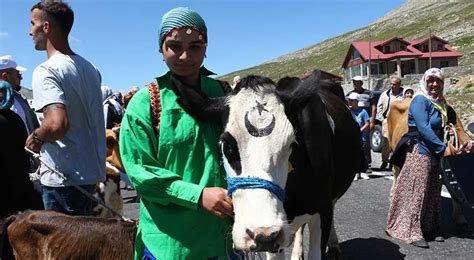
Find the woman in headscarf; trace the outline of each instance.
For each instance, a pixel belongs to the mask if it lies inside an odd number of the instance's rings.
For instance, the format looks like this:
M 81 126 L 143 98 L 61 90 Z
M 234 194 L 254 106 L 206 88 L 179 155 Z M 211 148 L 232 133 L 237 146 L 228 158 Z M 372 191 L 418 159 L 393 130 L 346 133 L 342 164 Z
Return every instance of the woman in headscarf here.
M 0 134 L 1 138 L 0 161 L 0 181 L 2 184 L 0 191 L 0 219 L 8 215 L 8 214 L 27 209 L 43 209 L 41 195 L 34 190 L 32 182 L 29 179 L 29 173 L 31 169 L 29 159 L 24 149 L 25 144 L 27 137 L 27 131 L 21 117 L 9 109 L 14 103 L 13 91 L 10 84 L 6 81 L 0 80 Z
M 105 85 L 101 86 L 103 106 L 104 116 L 105 125 L 106 129 L 111 129 L 119 125 L 122 119 L 123 115 L 123 108 L 115 98 L 114 94 L 112 90 L 109 86 L 103 86 Z
M 122 124 L 120 134 L 120 145 L 121 157 L 127 173 L 141 198 L 140 207 L 140 220 L 135 247 L 135 259 L 213 259 L 217 257 L 227 256 L 231 246 L 230 233 L 233 212 L 233 208 L 225 189 L 225 174 L 219 162 L 218 141 L 222 129 L 217 122 L 205 122 L 197 121 L 184 111 L 177 102 L 178 97 L 173 90 L 175 84 L 182 84 L 195 89 L 211 97 L 222 96 L 224 93 L 217 81 L 209 77 L 209 71 L 202 66 L 207 46 L 207 29 L 204 21 L 199 14 L 188 8 L 179 7 L 171 10 L 162 17 L 159 39 L 159 47 L 169 71 L 157 77 L 155 81 L 135 94 L 128 105 Z
M 410 105 L 408 115 L 408 123 L 409 131 L 400 141 L 393 155 L 397 157 L 400 151 L 406 151 L 406 158 L 397 181 L 388 214 L 388 219 L 386 233 L 393 237 L 400 239 L 417 247 L 428 248 L 429 246 L 426 240 L 445 241 L 439 232 L 441 204 L 440 158 L 457 152 L 452 146 L 446 145 L 443 141 L 443 129 L 447 122 L 447 105 L 443 94 L 444 76 L 441 70 L 437 68 L 431 68 L 425 72 L 420 82 L 421 91 L 415 95 Z

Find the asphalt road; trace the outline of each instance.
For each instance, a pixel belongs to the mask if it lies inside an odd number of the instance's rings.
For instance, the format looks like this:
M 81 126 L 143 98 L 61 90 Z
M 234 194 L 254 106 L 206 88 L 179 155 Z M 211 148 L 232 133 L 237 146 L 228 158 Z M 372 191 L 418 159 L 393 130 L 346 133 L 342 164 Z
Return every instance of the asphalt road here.
M 469 260 L 474 258 L 474 237 L 461 238 L 456 235 L 456 230 L 451 217 L 452 204 L 448 193 L 444 190 L 442 194 L 442 220 L 441 231 L 446 238 L 445 242 L 429 242 L 430 249 L 420 249 L 389 237 L 384 233 L 389 203 L 388 196 L 391 183 L 390 171 L 379 171 L 375 168 L 370 180 L 354 181 L 347 193 L 338 202 L 335 209 L 335 222 L 342 252 L 343 259 L 381 259 L 385 260 L 400 259 L 464 259 Z M 134 201 L 136 193 L 132 191 L 122 190 L 124 198 L 124 213 L 125 217 L 138 218 L 139 205 Z M 373 167 L 378 167 L 380 163 L 380 154 L 373 154 Z M 474 209 L 465 214 L 470 223 L 474 223 Z M 308 241 L 306 233 L 306 241 Z

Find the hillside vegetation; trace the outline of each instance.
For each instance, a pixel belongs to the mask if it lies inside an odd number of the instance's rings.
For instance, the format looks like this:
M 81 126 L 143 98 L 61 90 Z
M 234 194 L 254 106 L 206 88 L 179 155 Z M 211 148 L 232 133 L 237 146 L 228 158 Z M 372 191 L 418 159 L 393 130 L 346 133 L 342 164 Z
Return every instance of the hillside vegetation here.
M 463 54 L 459 61 L 460 65 L 474 64 L 474 1 L 467 0 L 455 1 L 442 1 L 410 0 L 398 8 L 388 13 L 370 25 L 329 39 L 295 52 L 282 56 L 263 64 L 250 68 L 234 72 L 219 78 L 231 82 L 233 77 L 237 75 L 243 76 L 251 74 L 256 74 L 268 77 L 275 81 L 284 76 L 300 76 L 305 72 L 318 68 L 335 74 L 342 75 L 341 66 L 351 42 L 356 41 L 368 41 L 369 31 L 374 41 L 387 39 L 397 36 L 402 37 L 408 40 L 428 37 L 430 28 L 432 33 L 450 42 L 451 46 Z

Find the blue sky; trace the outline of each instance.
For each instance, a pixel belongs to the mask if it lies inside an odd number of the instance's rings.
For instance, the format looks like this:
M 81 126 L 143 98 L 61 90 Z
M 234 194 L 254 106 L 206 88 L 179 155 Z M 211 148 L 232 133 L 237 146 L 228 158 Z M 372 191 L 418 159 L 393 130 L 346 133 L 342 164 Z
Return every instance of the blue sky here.
M 148 0 L 71 0 L 68 2 L 75 12 L 75 22 L 70 35 L 70 43 L 74 51 L 87 59 L 97 66 L 101 72 L 104 85 L 109 85 L 115 90 L 127 91 L 133 85 L 142 86 L 167 70 L 158 51 L 158 31 L 162 15 L 170 9 L 179 6 L 193 7 L 207 22 L 209 42 L 204 66 L 220 75 L 254 66 L 286 54 L 317 43 L 326 39 L 367 25 L 391 10 L 401 5 L 403 0 L 238 0 L 198 0 L 188 1 Z M 30 27 L 30 8 L 38 1 L 22 0 L 0 0 L 0 55 L 12 54 L 18 64 L 29 69 L 24 74 L 22 85 L 30 89 L 32 72 L 36 66 L 47 59 L 46 52 L 35 51 L 31 38 L 28 34 Z

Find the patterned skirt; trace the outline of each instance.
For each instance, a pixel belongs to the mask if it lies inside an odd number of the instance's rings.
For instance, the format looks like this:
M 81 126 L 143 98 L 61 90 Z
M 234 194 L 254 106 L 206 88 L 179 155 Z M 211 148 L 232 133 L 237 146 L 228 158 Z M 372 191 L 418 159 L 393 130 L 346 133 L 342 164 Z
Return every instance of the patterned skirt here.
M 432 157 L 418 153 L 418 145 L 415 145 L 413 151 L 408 153 L 405 162 L 398 178 L 388 212 L 387 233 L 391 236 L 409 243 L 423 239 L 423 232 L 432 232 L 436 233 L 439 229 L 439 225 L 441 221 L 441 183 L 439 165 L 433 163 Z

